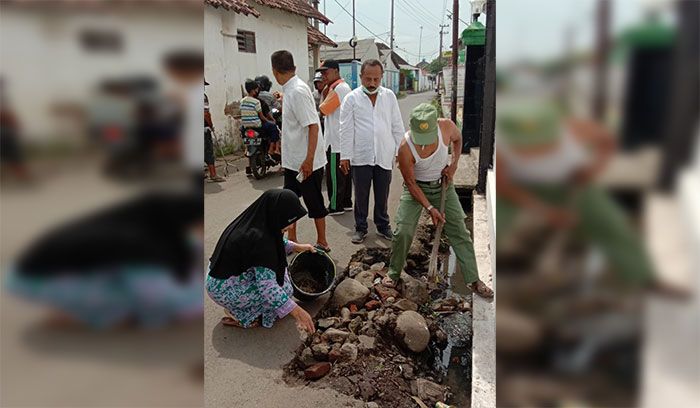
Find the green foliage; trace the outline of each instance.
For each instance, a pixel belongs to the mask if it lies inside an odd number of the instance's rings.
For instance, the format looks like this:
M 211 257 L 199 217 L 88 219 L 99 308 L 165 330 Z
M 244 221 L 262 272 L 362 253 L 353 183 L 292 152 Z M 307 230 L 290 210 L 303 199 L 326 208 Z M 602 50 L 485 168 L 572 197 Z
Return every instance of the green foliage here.
M 443 57 L 442 61 L 438 58 L 436 58 L 427 65 L 426 68 L 427 71 L 434 75 L 442 71 L 443 68 L 448 65 L 448 59 L 444 58 Z

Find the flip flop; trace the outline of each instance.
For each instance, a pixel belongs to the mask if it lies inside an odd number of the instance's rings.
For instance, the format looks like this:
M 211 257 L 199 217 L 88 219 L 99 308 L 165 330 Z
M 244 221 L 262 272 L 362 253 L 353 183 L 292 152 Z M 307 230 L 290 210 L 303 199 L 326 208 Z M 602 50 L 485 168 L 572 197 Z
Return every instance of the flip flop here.
M 248 328 L 252 328 L 259 327 L 259 321 L 255 321 L 248 327 L 246 327 L 242 326 L 240 322 L 234 318 L 229 316 L 224 316 L 226 317 L 222 317 L 221 322 L 223 325 L 231 327 Z
M 331 248 L 329 247 L 324 247 L 317 243 L 317 244 L 314 245 L 314 248 L 327 254 L 331 252 Z

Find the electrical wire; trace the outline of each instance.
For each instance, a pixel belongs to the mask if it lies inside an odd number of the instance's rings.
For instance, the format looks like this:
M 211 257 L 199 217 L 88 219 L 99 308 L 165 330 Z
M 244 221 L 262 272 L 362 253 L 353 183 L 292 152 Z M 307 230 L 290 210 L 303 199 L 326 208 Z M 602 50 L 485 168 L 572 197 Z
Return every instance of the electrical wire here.
M 373 36 L 378 39 L 384 41 L 381 37 L 373 32 L 355 17 L 354 18 L 355 22 L 365 29 L 366 30 Z M 353 17 L 352 13 L 348 11 L 345 7 L 342 6 L 338 0 L 334 0 L 337 5 L 341 7 L 341 9 L 345 11 L 350 17 Z
M 439 20 L 427 15 L 416 7 L 414 6 L 406 0 L 396 0 L 400 3 L 407 8 L 417 16 L 426 21 L 431 25 L 438 25 Z

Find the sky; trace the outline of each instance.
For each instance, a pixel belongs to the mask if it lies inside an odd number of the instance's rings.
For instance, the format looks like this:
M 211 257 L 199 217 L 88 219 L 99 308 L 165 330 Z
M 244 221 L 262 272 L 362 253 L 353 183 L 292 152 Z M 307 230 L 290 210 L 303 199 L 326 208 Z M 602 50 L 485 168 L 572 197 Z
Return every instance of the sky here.
M 542 60 L 561 54 L 564 48 L 564 33 L 569 29 L 573 31 L 574 49 L 589 49 L 593 41 L 594 29 L 593 22 L 596 0 L 497 0 L 497 62 L 506 64 L 527 58 Z M 440 24 L 449 24 L 443 37 L 444 49 L 451 46 L 451 19 L 447 15 L 451 10 L 453 0 L 395 0 L 395 46 L 400 54 L 412 64 L 419 63 L 419 55 L 429 61 L 438 56 Z M 360 39 L 376 36 L 388 43 L 390 26 L 391 0 L 355 0 L 356 14 L 356 36 Z M 319 9 L 334 22 L 325 27 L 327 36 L 337 42 L 346 42 L 352 37 L 352 18 L 341 7 L 352 13 L 352 0 L 320 0 Z M 639 20 L 645 7 L 655 3 L 667 3 L 669 0 L 614 0 L 612 4 L 612 25 L 614 33 Z M 468 0 L 460 0 L 460 15 L 459 34 L 466 28 L 465 22 L 470 21 L 471 6 Z M 479 21 L 486 22 L 483 14 Z

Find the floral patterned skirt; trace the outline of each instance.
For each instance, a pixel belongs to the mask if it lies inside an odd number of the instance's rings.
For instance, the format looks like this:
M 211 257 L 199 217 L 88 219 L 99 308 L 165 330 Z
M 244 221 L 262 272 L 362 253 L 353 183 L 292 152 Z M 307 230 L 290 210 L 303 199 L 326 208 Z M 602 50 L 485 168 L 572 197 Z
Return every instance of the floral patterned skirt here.
M 275 279 L 274 272 L 266 268 L 254 267 L 240 275 L 224 279 L 220 279 L 207 276 L 206 285 L 207 292 L 212 300 L 227 310 L 243 327 L 248 328 L 259 318 L 261 318 L 262 327 L 271 328 L 275 321 L 289 313 L 296 305 L 292 300 L 293 289 L 288 272 L 285 272 L 284 283 L 281 289 Z

